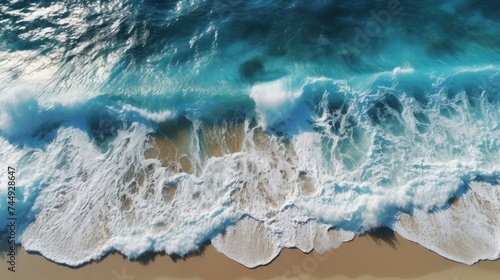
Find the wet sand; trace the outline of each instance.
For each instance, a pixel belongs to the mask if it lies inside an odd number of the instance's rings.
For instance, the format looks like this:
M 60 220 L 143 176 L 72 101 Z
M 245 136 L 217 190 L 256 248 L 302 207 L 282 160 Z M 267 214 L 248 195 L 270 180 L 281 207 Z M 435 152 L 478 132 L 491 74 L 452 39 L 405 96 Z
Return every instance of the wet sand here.
M 29 254 L 22 249 L 17 256 L 17 272 L 13 273 L 7 271 L 7 265 L 3 256 L 0 279 L 25 280 L 83 279 L 128 280 L 163 280 L 186 279 L 221 280 L 238 279 L 271 279 L 275 280 L 282 279 L 444 279 L 452 280 L 467 279 L 500 279 L 500 261 L 486 261 L 470 266 L 452 262 L 412 242 L 405 240 L 397 234 L 389 239 L 370 236 L 361 236 L 335 250 L 322 255 L 314 253 L 306 254 L 296 249 L 286 249 L 269 265 L 253 269 L 249 269 L 217 252 L 212 245 L 207 246 L 204 252 L 199 255 L 174 261 L 170 256 L 155 256 L 142 262 L 129 260 L 118 254 L 112 254 L 97 263 L 92 263 L 76 269 L 55 264 L 36 254 Z
M 49 280 L 68 279 L 81 280 L 85 279 L 100 280 L 173 280 L 182 279 L 227 280 L 243 279 L 247 280 L 316 279 L 440 279 L 444 280 L 477 279 L 487 280 L 500 279 L 500 261 L 483 261 L 471 266 L 450 261 L 415 243 L 406 240 L 397 234 L 381 232 L 382 234 L 360 236 L 338 248 L 321 255 L 314 253 L 306 254 L 297 249 L 286 249 L 272 262 L 268 265 L 252 269 L 246 267 L 216 251 L 213 246 L 208 245 L 202 253 L 188 258 L 175 260 L 169 256 L 155 255 L 147 259 L 143 258 L 139 261 L 131 261 L 116 252 L 99 261 L 77 268 L 72 268 L 56 264 L 37 254 L 30 254 L 23 250 L 19 250 L 15 273 L 8 272 L 4 252 L 1 257 L 0 280 Z M 165 125 L 161 135 L 155 135 L 153 143 L 155 147 L 148 152 L 146 157 L 155 157 L 162 159 L 162 163 L 173 172 L 196 173 L 197 166 L 193 162 L 188 139 L 191 139 L 189 125 L 175 123 Z M 220 129 L 213 126 L 204 127 L 204 150 L 207 157 L 217 157 L 230 153 L 238 152 L 244 148 L 244 128 L 242 124 L 226 126 Z M 253 143 L 257 149 L 269 146 L 269 138 L 258 131 L 254 134 Z M 304 183 L 303 190 L 311 193 L 312 184 L 304 174 L 298 176 Z M 222 146 L 215 145 L 214 140 L 225 134 L 229 135 Z M 165 193 L 168 202 L 175 193 L 175 188 L 171 188 L 171 193 Z M 179 125 L 187 129 L 178 129 Z

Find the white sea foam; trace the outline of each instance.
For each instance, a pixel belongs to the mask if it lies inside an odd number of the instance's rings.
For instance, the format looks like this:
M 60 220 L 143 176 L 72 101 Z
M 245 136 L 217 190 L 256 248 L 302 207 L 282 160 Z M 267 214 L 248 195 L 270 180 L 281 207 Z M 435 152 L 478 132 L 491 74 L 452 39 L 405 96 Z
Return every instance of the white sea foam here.
M 269 230 L 264 223 L 255 220 L 251 218 L 244 218 L 235 225 L 227 228 L 225 233 L 219 235 L 212 239 L 212 243 L 216 249 L 231 258 L 246 266 L 251 268 L 266 264 L 270 262 L 278 255 L 282 248 L 289 248 L 294 247 L 308 253 L 314 249 L 319 253 L 324 253 L 330 249 L 337 248 L 343 243 L 353 239 L 355 233 L 339 230 L 331 230 L 325 225 L 312 221 L 292 227 L 284 226 L 285 232 L 276 234 Z
M 393 69 L 393 74 L 394 76 L 402 74 L 412 74 L 416 71 L 413 68 L 409 67 L 403 67 L 405 68 L 399 67 L 397 67 Z
M 141 116 L 147 119 L 158 123 L 165 122 L 168 120 L 171 120 L 175 118 L 175 113 L 169 110 L 167 110 L 160 112 L 150 112 L 146 110 L 138 108 L 128 105 L 124 105 L 123 108 L 128 111 L 138 112 Z
M 250 95 L 255 101 L 259 125 L 254 127 L 250 118 L 242 123 L 242 148 L 236 152 L 209 157 L 204 140 L 208 132 L 201 121 L 195 120 L 187 130 L 186 156 L 178 146 L 173 154 L 188 157 L 193 170 L 192 174 L 163 166 L 163 159 L 146 157 L 147 151 L 161 148 L 150 141 L 155 127 L 135 118 L 117 127 L 116 133 L 102 133 L 97 137 L 83 125 L 73 120 L 55 128 L 54 137 L 22 142 L 2 140 L 1 160 L 13 153 L 16 165 L 24 174 L 19 181 L 23 191 L 22 212 L 35 219 L 22 231 L 20 240 L 27 249 L 37 251 L 52 260 L 70 265 L 78 265 L 99 257 L 111 250 L 118 250 L 132 259 L 148 251 L 163 251 L 170 254 L 186 255 L 210 240 L 217 249 L 245 265 L 252 267 L 270 262 L 282 248 L 295 247 L 307 252 L 313 249 L 323 252 L 353 238 L 354 234 L 380 226 L 394 226 L 398 232 L 452 259 L 468 263 L 481 259 L 498 257 L 498 248 L 485 241 L 486 247 L 472 253 L 461 255 L 444 247 L 442 240 L 429 239 L 424 231 L 412 232 L 404 222 L 406 213 L 415 213 L 415 224 L 431 229 L 437 222 L 456 217 L 445 211 L 428 216 L 427 212 L 446 207 L 449 199 L 464 190 L 463 185 L 477 175 L 494 174 L 499 171 L 500 145 L 498 104 L 480 92 L 466 90 L 460 82 L 465 79 L 452 75 L 438 82 L 423 81 L 433 93 L 425 96 L 429 101 L 425 104 L 412 85 L 413 73 L 405 79 L 378 76 L 371 91 L 348 87 L 346 82 L 313 78 L 297 91 L 287 88 L 284 81 L 253 86 Z M 493 214 L 477 221 L 477 230 L 454 232 L 454 238 L 482 242 L 497 235 Z M 498 200 L 496 187 L 475 187 L 462 198 L 466 205 L 475 205 L 470 195 L 477 194 L 491 205 L 489 213 L 498 213 Z M 111 121 L 125 119 L 132 111 L 151 121 L 162 121 L 170 118 L 168 113 L 157 115 L 131 107 L 108 112 Z M 481 211 L 476 206 L 458 211 L 464 216 Z M 288 140 L 265 131 L 279 127 Z M 310 115 L 301 122 L 296 120 L 306 112 Z M 475 239 L 482 230 L 489 232 Z M 249 249 L 241 253 L 239 245 Z M 493 226 L 484 228 L 489 220 Z M 454 95 L 445 89 L 456 90 Z M 403 221 L 395 221 L 401 215 Z
M 11 137 L 16 137 L 20 135 L 23 135 L 36 129 L 40 125 L 39 114 L 41 109 L 36 99 L 32 93 L 32 89 L 24 86 L 17 86 L 0 96 L 0 132 Z
M 425 211 L 417 210 L 411 215 L 403 214 L 393 228 L 403 237 L 418 243 L 427 248 L 449 259 L 468 264 L 472 264 L 483 259 L 495 260 L 500 257 L 500 188 L 484 182 L 472 182 L 470 191 L 460 198 L 448 209 L 430 214 Z
M 265 129 L 280 122 L 284 122 L 291 117 L 291 114 L 295 108 L 297 99 L 301 97 L 301 91 L 295 92 L 291 89 L 287 79 L 281 79 L 279 80 L 261 84 L 257 84 L 252 87 L 250 95 L 256 104 L 256 110 L 259 120 L 259 124 Z

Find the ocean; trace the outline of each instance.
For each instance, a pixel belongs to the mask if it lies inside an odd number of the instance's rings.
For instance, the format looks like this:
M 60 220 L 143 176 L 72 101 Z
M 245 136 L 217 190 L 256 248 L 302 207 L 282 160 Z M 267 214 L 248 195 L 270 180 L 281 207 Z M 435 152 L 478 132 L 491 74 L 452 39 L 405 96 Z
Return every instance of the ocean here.
M 97 1 L 67 0 L 40 1 L 6 0 L 0 6 L 0 160 L 4 173 L 0 175 L 0 222 L 16 219 L 15 242 L 55 262 L 77 267 L 117 250 L 132 260 L 150 251 L 182 256 L 201 250 L 209 241 L 225 255 L 251 268 L 270 262 L 284 248 L 324 252 L 367 232 L 387 227 L 449 259 L 470 264 L 482 259 L 498 259 L 500 254 L 500 2 L 471 0 L 423 1 L 229 0 L 105 0 Z M 9 177 L 8 167 L 15 169 L 15 179 Z M 460 250 L 449 249 L 463 243 Z

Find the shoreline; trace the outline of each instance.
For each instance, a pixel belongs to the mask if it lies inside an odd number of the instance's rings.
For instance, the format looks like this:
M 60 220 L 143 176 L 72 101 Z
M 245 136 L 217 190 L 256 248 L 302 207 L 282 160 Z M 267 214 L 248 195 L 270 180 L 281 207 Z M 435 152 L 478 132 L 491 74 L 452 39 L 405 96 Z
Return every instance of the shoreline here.
M 26 280 L 63 279 L 148 280 L 201 279 L 207 280 L 254 279 L 264 280 L 299 279 L 445 279 L 453 280 L 477 278 L 482 279 L 498 279 L 500 275 L 500 260 L 492 261 L 481 261 L 473 265 L 469 265 L 453 262 L 413 242 L 406 240 L 396 233 L 390 240 L 376 236 L 362 235 L 322 255 L 313 252 L 305 253 L 297 249 L 283 249 L 276 259 L 266 265 L 250 269 L 218 252 L 212 245 L 207 245 L 200 254 L 194 254 L 184 259 L 162 254 L 154 254 L 146 259 L 131 261 L 119 253 L 110 253 L 98 262 L 92 262 L 77 269 L 54 263 L 35 253 L 28 254 L 24 249 L 19 250 L 17 257 L 16 273 L 8 272 L 6 267 L 2 267 L 0 274 L 1 279 Z M 2 263 L 6 259 L 2 255 Z

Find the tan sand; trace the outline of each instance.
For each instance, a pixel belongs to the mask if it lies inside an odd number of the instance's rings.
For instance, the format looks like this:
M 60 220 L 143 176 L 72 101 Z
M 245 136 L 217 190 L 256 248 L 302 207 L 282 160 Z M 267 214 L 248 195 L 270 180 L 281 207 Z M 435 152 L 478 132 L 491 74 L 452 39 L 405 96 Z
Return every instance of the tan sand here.
M 151 142 L 152 148 L 146 151 L 145 158 L 157 158 L 162 162 L 162 166 L 174 172 L 184 172 L 190 174 L 198 174 L 202 171 L 197 169 L 199 164 L 193 155 L 203 153 L 202 157 L 221 157 L 228 154 L 240 152 L 243 148 L 243 144 L 245 136 L 245 123 L 224 122 L 218 125 L 206 124 L 197 127 L 196 132 L 187 120 L 180 120 L 178 123 L 170 121 L 165 123 L 160 126 L 159 132 L 152 135 Z M 201 143 L 195 148 L 200 148 L 202 152 L 196 150 L 192 150 L 191 141 L 194 137 L 194 133 L 198 134 Z
M 69 279 L 78 280 L 82 279 L 109 280 L 163 280 L 186 279 L 224 280 L 235 279 L 271 279 L 275 280 L 288 279 L 438 279 L 446 280 L 479 279 L 485 280 L 500 279 L 500 262 L 488 261 L 469 266 L 449 261 L 415 243 L 407 241 L 397 235 L 395 240 L 387 242 L 367 236 L 358 237 L 353 241 L 320 256 L 315 253 L 305 254 L 295 249 L 284 249 L 279 257 L 269 265 L 253 269 L 249 269 L 224 256 L 211 246 L 207 247 L 203 254 L 174 262 L 169 256 L 157 256 L 146 264 L 135 261 L 131 262 L 118 254 L 111 255 L 98 263 L 94 263 L 75 269 L 55 264 L 36 254 L 27 254 L 25 250 L 20 251 L 17 260 L 17 272 L 13 273 L 7 271 L 7 265 L 3 259 L 0 274 L 0 280 L 48 280 Z
M 146 263 L 130 261 L 119 254 L 111 254 L 98 263 L 92 263 L 76 269 L 55 264 L 36 254 L 29 254 L 22 249 L 17 257 L 17 273 L 8 272 L 4 252 L 0 267 L 0 280 L 52 280 L 65 279 L 80 280 L 84 279 L 101 280 L 166 280 L 189 279 L 218 280 L 254 279 L 256 280 L 313 279 L 436 279 L 445 280 L 480 279 L 485 280 L 500 279 L 500 261 L 486 261 L 470 266 L 450 261 L 412 242 L 406 240 L 396 234 L 394 239 L 383 240 L 368 236 L 357 237 L 351 242 L 344 244 L 339 248 L 322 255 L 314 253 L 306 254 L 296 249 L 284 249 L 279 257 L 269 265 L 253 269 L 249 269 L 217 252 L 213 246 L 208 246 L 201 255 L 182 260 L 173 261 L 170 256 L 157 256 Z M 172 172 L 196 173 L 196 166 L 192 165 L 191 153 L 188 144 L 191 137 L 188 125 L 181 123 L 167 123 L 161 128 L 160 135 L 155 135 L 154 142 L 157 148 L 149 150 L 146 156 L 162 159 L 164 166 L 170 167 Z M 209 126 L 203 127 L 206 156 L 219 156 L 240 151 L 244 145 L 244 125 L 238 124 L 221 127 Z M 269 147 L 269 138 L 263 133 L 256 130 L 253 140 L 257 149 Z M 306 175 L 299 175 L 304 185 L 302 189 L 306 193 L 313 191 L 314 185 Z M 175 188 L 169 188 L 164 194 L 169 202 L 175 193 Z M 218 146 L 215 140 L 226 134 L 223 146 Z M 140 177 L 138 185 L 142 185 Z

